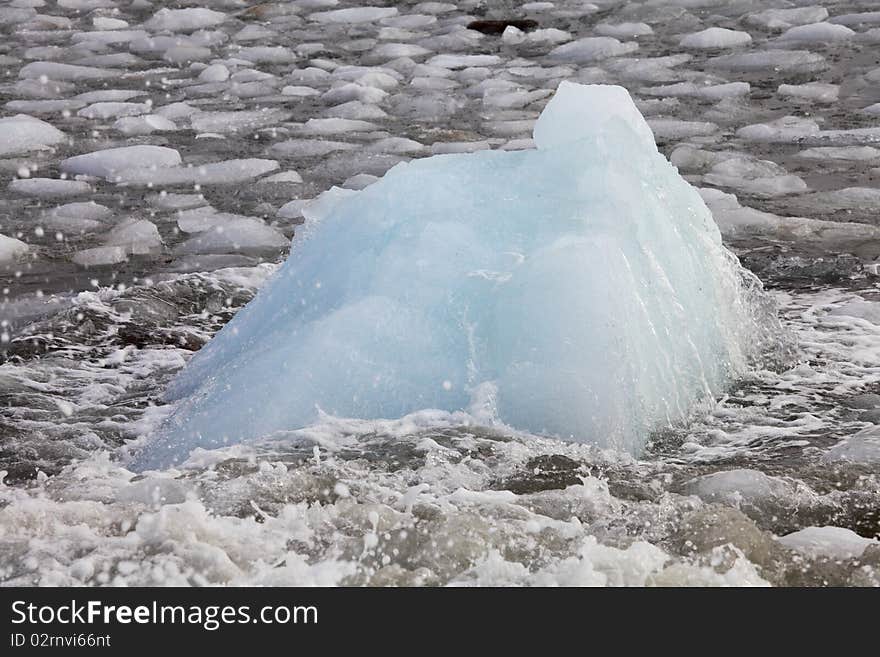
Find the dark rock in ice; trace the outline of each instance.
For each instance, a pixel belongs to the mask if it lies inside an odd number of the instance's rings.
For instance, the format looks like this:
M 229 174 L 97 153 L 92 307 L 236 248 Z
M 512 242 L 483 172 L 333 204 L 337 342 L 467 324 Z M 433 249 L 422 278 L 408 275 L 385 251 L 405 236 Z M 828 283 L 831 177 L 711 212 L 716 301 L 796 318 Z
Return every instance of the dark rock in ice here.
M 470 22 L 466 29 L 478 31 L 484 34 L 499 35 L 503 33 L 509 25 L 523 31 L 535 29 L 539 25 L 536 21 L 529 19 L 511 19 L 507 20 L 478 20 Z

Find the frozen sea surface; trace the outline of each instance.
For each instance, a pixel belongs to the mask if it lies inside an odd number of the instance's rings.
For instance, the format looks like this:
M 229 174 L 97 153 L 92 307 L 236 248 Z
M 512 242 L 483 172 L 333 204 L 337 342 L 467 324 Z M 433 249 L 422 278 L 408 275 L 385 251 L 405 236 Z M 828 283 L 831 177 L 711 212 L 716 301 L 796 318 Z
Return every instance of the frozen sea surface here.
M 880 293 L 878 289 L 880 139 L 877 3 L 695 2 L 420 3 L 278 2 L 248 6 L 212 1 L 198 6 L 71 2 L 5 2 L 0 8 L 0 265 L 3 277 L 0 439 L 0 580 L 6 584 L 245 584 L 878 585 L 879 576 Z M 534 122 L 561 81 L 623 85 L 652 127 L 661 151 L 700 192 L 728 245 L 768 288 L 797 344 L 789 358 L 747 374 L 688 424 L 652 434 L 642 456 L 488 426 L 480 414 L 417 410 L 402 417 L 368 421 L 325 416 L 291 436 L 197 452 L 178 466 L 137 475 L 126 467 L 149 434 L 173 411 L 162 392 L 186 363 L 255 293 L 328 201 L 309 202 L 334 185 L 361 190 L 398 163 L 436 153 L 531 149 Z

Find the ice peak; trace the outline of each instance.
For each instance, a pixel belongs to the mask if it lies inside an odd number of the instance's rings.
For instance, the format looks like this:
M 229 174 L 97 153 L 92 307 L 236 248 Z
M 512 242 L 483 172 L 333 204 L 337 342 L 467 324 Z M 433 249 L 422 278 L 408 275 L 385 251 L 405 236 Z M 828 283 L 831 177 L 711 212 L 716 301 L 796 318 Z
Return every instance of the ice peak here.
M 538 148 L 545 149 L 567 144 L 605 132 L 609 122 L 618 119 L 628 124 L 639 139 L 649 146 L 652 151 L 656 149 L 653 133 L 625 88 L 615 85 L 585 85 L 563 81 L 539 117 L 534 128 L 534 140 Z

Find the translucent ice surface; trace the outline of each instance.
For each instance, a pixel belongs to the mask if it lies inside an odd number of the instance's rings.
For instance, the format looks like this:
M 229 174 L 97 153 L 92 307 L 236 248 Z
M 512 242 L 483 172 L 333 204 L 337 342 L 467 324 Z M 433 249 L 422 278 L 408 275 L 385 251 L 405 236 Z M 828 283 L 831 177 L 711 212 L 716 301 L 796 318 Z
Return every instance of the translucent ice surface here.
M 324 413 L 365 419 L 398 417 L 419 409 L 469 410 L 479 422 L 500 422 L 518 429 L 638 452 L 651 431 L 685 419 L 697 404 L 719 393 L 746 365 L 758 342 L 754 285 L 721 243 L 719 231 L 702 199 L 657 150 L 650 130 L 623 87 L 562 83 L 533 129 L 536 149 L 441 155 L 400 164 L 362 191 L 334 192 L 303 208 L 306 235 L 297 237 L 288 261 L 254 299 L 190 363 L 169 388 L 168 397 L 181 400 L 171 417 L 146 446 L 133 467 L 147 469 L 181 462 L 196 446 L 208 448 L 305 427 Z

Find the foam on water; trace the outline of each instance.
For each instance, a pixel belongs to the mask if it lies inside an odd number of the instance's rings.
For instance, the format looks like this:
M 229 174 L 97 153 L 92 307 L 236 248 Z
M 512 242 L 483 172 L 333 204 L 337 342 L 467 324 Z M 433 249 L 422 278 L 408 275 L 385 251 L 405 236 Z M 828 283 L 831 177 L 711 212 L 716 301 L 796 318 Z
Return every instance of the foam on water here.
M 333 202 L 305 209 L 310 236 L 298 242 L 278 276 L 191 363 L 170 389 L 171 398 L 184 398 L 175 415 L 135 463 L 141 470 L 181 461 L 194 447 L 214 447 L 309 425 L 323 412 L 365 418 L 397 417 L 426 407 L 457 411 L 478 404 L 503 423 L 521 429 L 638 452 L 650 431 L 685 419 L 697 403 L 719 394 L 744 368 L 757 340 L 756 308 L 743 285 L 744 272 L 721 244 L 720 234 L 700 196 L 657 151 L 651 131 L 622 87 L 567 84 L 563 84 L 535 126 L 536 150 L 494 151 L 433 157 L 395 167 L 384 178 L 361 191 L 335 195 Z

